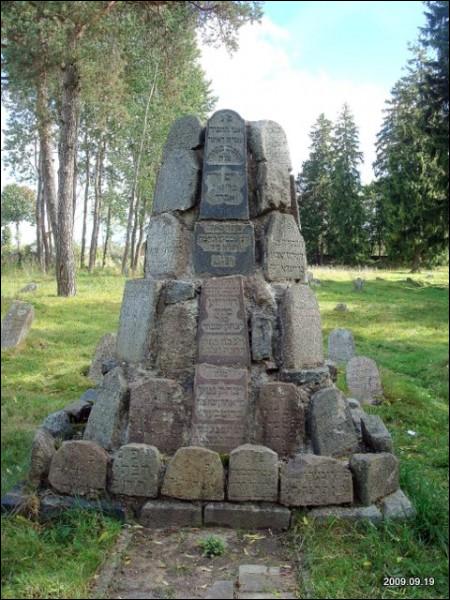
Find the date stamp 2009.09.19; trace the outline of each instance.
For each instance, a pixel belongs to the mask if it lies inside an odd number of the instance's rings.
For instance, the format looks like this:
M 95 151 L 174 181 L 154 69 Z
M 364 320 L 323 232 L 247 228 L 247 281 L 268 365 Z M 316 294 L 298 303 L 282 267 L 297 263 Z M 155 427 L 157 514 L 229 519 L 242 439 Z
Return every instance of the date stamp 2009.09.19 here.
M 434 586 L 435 582 L 435 577 L 413 577 L 391 576 L 385 576 L 383 579 L 383 586 L 386 587 L 429 587 Z

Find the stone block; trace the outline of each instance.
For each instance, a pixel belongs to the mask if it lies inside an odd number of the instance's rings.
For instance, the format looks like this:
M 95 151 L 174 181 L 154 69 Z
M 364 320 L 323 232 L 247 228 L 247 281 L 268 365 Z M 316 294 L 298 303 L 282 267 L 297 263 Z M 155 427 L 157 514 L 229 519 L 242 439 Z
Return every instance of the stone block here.
M 92 492 L 96 493 L 105 490 L 109 456 L 105 450 L 91 441 L 65 441 L 54 455 L 51 464 L 49 476 L 49 482 L 54 489 L 64 494 L 85 495 Z
M 330 334 L 328 340 L 328 355 L 331 360 L 339 364 L 346 363 L 355 356 L 355 344 L 352 332 L 350 330 L 338 328 L 333 330 Z
M 195 287 L 193 283 L 189 281 L 173 280 L 169 280 L 165 286 L 165 296 L 164 296 L 166 304 L 172 304 L 182 302 L 193 299 L 195 296 Z
M 394 492 L 399 489 L 399 461 L 392 453 L 384 453 L 366 454 L 358 453 L 353 455 L 350 460 L 350 468 L 353 474 L 355 486 L 355 491 L 362 504 L 369 505 L 377 500 Z
M 196 355 L 196 345 L 198 310 L 197 300 L 167 305 L 159 319 L 158 328 L 158 348 L 156 352 L 156 364 L 161 374 L 165 376 L 178 376 L 189 373 L 193 374 Z
M 194 115 L 185 115 L 175 120 L 170 129 L 168 135 L 163 152 L 163 157 L 165 157 L 174 150 L 179 149 L 194 149 L 203 144 L 204 140 L 204 129 L 198 117 Z
M 279 567 L 271 567 L 257 564 L 259 565 L 239 565 L 238 584 L 240 593 L 279 592 L 282 587 L 282 581 Z
M 167 278 L 178 278 L 190 271 L 192 246 L 191 232 L 171 213 L 165 213 L 158 215 L 152 215 L 147 231 L 147 241 L 145 269 L 145 277 L 158 279 Z
M 141 525 L 154 529 L 159 529 L 189 527 L 202 527 L 202 506 L 188 502 L 161 500 L 150 500 L 144 504 L 138 520 Z
M 114 457 L 112 468 L 111 489 L 111 493 L 130 496 L 141 496 L 149 498 L 157 497 L 159 485 L 159 478 L 161 467 L 161 459 L 160 454 L 157 448 L 146 444 L 131 443 L 121 447 Z
M 73 428 L 71 424 L 70 419 L 68 415 L 65 410 L 61 410 L 49 414 L 44 420 L 41 427 L 47 430 L 53 437 L 62 439 L 66 439 L 70 438 L 73 434 Z
M 205 525 L 223 527 L 229 527 L 237 529 L 261 529 L 286 530 L 290 527 L 291 511 L 288 509 L 275 504 L 228 503 L 222 503 L 218 502 L 206 504 L 204 512 L 204 519 Z
M 97 384 L 101 384 L 103 378 L 102 363 L 107 360 L 115 359 L 116 355 L 116 344 L 117 336 L 113 333 L 107 333 L 99 341 L 96 347 L 89 371 L 88 377 Z
M 98 396 L 98 390 L 92 388 L 87 390 L 80 398 L 80 399 L 72 402 L 65 406 L 63 410 L 68 416 L 71 422 L 79 423 L 82 422 L 86 422 L 90 414 L 92 407 Z
M 9 310 L 3 319 L 1 325 L 1 350 L 5 349 L 16 348 L 27 336 L 32 324 L 34 317 L 34 309 L 32 305 L 18 300 L 13 301 Z
M 364 412 L 361 418 L 361 427 L 362 439 L 371 451 L 378 452 L 392 452 L 393 448 L 393 443 L 392 438 L 381 418 L 377 415 L 370 415 Z
M 157 178 L 153 203 L 153 215 L 176 210 L 184 211 L 189 209 L 195 205 L 199 196 L 200 180 L 200 166 L 197 154 L 194 150 L 179 148 L 175 148 L 165 153 Z
M 253 312 L 251 317 L 252 345 L 252 357 L 254 361 L 267 360 L 271 360 L 273 356 L 272 350 L 273 328 L 273 319 L 259 313 Z
M 220 580 L 213 583 L 213 585 L 209 588 L 205 597 L 206 599 L 215 600 L 234 599 L 234 585 L 233 581 L 229 580 Z
M 351 473 L 347 466 L 338 460 L 326 457 L 309 454 L 299 454 L 281 467 L 280 486 L 280 503 L 289 506 L 322 506 L 332 504 L 344 504 L 353 502 L 353 486 Z
M 39 485 L 42 480 L 46 478 L 49 472 L 51 461 L 56 450 L 54 438 L 48 430 L 41 428 L 36 431 L 32 444 L 31 451 L 30 468 L 28 478 L 31 484 L 35 485 Z
M 114 518 L 120 521 L 125 521 L 125 512 L 123 508 L 119 503 L 109 501 L 104 499 L 88 500 L 84 498 L 68 496 L 61 496 L 50 493 L 46 493 L 40 500 L 39 515 L 39 522 L 46 522 L 60 517 L 69 510 L 76 509 L 85 511 L 100 512 L 106 516 Z
M 278 501 L 278 481 L 279 477 L 278 456 L 276 452 L 264 446 L 249 444 L 245 444 L 235 449 L 230 453 L 229 462 L 228 485 L 228 499 L 232 501 Z
M 286 214 L 273 212 L 270 217 L 264 244 L 264 270 L 266 278 L 270 281 L 278 281 L 295 280 L 304 282 L 307 267 L 305 243 L 294 217 L 290 214 Z
M 375 361 L 369 358 L 361 356 L 355 356 L 347 363 L 346 370 L 346 376 L 347 386 L 351 395 L 357 399 L 364 403 L 377 404 L 383 399 L 383 391 L 379 371 Z
M 334 506 L 319 508 L 313 508 L 308 512 L 308 516 L 318 521 L 326 521 L 331 518 L 354 522 L 355 521 L 366 520 L 376 524 L 381 522 L 382 518 L 381 511 L 374 505 L 361 507 L 359 506 L 346 507 Z
M 330 371 L 328 367 L 320 367 L 309 369 L 287 370 L 285 369 L 280 372 L 280 377 L 282 381 L 290 382 L 300 386 L 308 385 L 309 386 L 315 386 L 320 388 L 325 387 L 329 387 L 331 383 Z
M 178 449 L 169 464 L 165 474 L 162 490 L 162 495 L 184 500 L 224 500 L 224 469 L 218 453 L 205 448 L 191 446 Z
M 409 499 L 400 488 L 399 490 L 387 496 L 381 500 L 381 505 L 384 519 L 404 520 L 414 518 L 416 515 L 416 510 Z

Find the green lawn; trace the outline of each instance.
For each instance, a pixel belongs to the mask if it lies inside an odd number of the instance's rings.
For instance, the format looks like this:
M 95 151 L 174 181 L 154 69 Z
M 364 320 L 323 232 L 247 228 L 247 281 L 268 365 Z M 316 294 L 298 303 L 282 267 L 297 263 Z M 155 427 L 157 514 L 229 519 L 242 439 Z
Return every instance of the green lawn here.
M 332 270 L 326 268 L 313 270 L 322 283 L 316 290 L 321 309 L 325 340 L 330 330 L 338 326 L 352 328 L 359 353 L 375 358 L 381 368 L 386 397 L 384 405 L 370 409 L 382 416 L 393 435 L 397 454 L 401 457 L 401 483 L 419 510 L 417 518 L 409 524 L 389 524 L 383 527 L 347 526 L 337 523 L 318 526 L 300 514 L 290 539 L 297 549 L 301 548 L 306 577 L 300 574 L 301 597 L 332 598 L 443 598 L 447 597 L 448 464 L 448 276 L 444 269 L 412 276 L 418 285 L 405 282 L 409 272 Z M 2 316 L 13 298 L 27 299 L 34 304 L 37 316 L 22 350 L 2 353 L 2 493 L 25 475 L 33 431 L 48 413 L 79 397 L 91 385 L 85 375 L 97 340 L 106 332 L 116 330 L 124 282 L 123 278 L 114 274 L 79 275 L 77 297 L 69 299 L 57 299 L 53 278 L 34 273 L 8 272 L 2 276 Z M 119 530 L 117 523 L 101 517 L 75 514 L 66 517 L 53 526 L 40 526 L 18 517 L 2 518 L 2 598 L 85 598 L 89 580 Z M 435 577 L 435 585 L 424 588 L 383 588 L 384 575 Z M 17 291 L 31 280 L 38 282 L 38 291 L 21 296 Z M 367 280 L 363 293 L 353 292 L 352 279 L 359 275 Z M 334 312 L 337 302 L 346 302 L 350 310 L 346 313 Z M 341 372 L 338 385 L 345 387 Z

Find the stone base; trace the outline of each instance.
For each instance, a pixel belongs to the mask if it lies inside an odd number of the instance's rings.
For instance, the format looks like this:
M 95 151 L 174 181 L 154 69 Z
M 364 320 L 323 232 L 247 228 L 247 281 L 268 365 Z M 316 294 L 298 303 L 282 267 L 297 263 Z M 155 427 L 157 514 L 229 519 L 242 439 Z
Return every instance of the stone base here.
M 398 520 L 415 518 L 417 512 L 411 502 L 401 489 L 388 496 L 387 496 L 381 501 L 381 505 L 384 519 L 393 519 Z
M 313 385 L 323 387 L 331 385 L 331 379 L 330 370 L 328 366 L 325 367 L 319 367 L 312 369 L 290 370 L 282 370 L 280 374 L 280 379 L 283 381 L 293 383 L 297 385 Z
M 222 503 L 210 503 L 205 506 L 204 517 L 204 524 L 207 525 L 230 527 L 238 529 L 261 529 L 268 528 L 276 530 L 284 530 L 288 529 L 290 525 L 291 511 L 283 507 L 272 504 L 244 504 Z
M 100 512 L 105 515 L 125 522 L 126 517 L 125 510 L 119 503 L 106 500 L 88 500 L 78 497 L 68 496 L 48 495 L 41 498 L 40 504 L 39 521 L 44 522 L 58 517 L 68 510 L 75 509 Z
M 308 516 L 319 521 L 325 521 L 331 518 L 341 519 L 347 521 L 351 521 L 368 520 L 373 523 L 378 523 L 382 521 L 382 514 L 378 507 L 374 505 L 359 507 L 345 507 L 333 506 L 321 508 L 316 508 L 312 509 L 308 512 Z
M 139 523 L 146 527 L 157 529 L 161 528 L 182 527 L 202 527 L 202 508 L 200 504 L 196 504 L 178 501 L 154 500 L 156 501 L 149 501 L 143 506 L 139 518 Z

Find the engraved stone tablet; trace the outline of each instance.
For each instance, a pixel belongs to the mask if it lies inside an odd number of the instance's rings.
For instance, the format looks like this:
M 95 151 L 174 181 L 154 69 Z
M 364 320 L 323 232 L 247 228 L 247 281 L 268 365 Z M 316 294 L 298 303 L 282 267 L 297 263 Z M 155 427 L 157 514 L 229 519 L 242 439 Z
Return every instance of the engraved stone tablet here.
M 365 403 L 377 404 L 383 399 L 383 391 L 381 383 L 379 371 L 375 361 L 369 358 L 361 356 L 355 356 L 347 363 L 346 372 L 346 379 L 348 388 L 351 396 Z
M 155 330 L 154 316 L 161 284 L 153 279 L 138 279 L 126 281 L 121 309 L 119 328 L 117 339 L 117 354 L 120 359 L 132 362 L 138 362 L 146 359 L 149 355 L 151 343 Z
M 270 449 L 259 445 L 245 444 L 233 450 L 230 455 L 229 467 L 228 490 L 228 499 L 238 501 L 254 500 L 259 501 L 277 501 L 278 497 L 278 457 L 277 453 Z
M 215 113 L 209 120 L 207 126 L 204 158 L 202 191 L 200 209 L 200 219 L 249 219 L 247 182 L 247 167 L 246 130 L 244 121 L 236 112 L 229 110 L 222 110 Z
M 154 445 L 162 452 L 171 454 L 186 442 L 184 435 L 187 419 L 182 390 L 177 382 L 169 379 L 159 378 L 151 378 L 130 385 L 130 398 L 129 421 L 128 441 Z
M 194 266 L 197 274 L 224 275 L 240 274 L 247 275 L 252 274 L 255 269 L 255 241 L 253 224 L 236 223 L 197 222 L 194 231 Z
M 193 444 L 210 448 L 219 452 L 226 453 L 245 442 L 248 402 L 248 379 L 247 370 L 235 368 L 215 366 L 203 364 L 197 366 L 194 387 L 194 410 L 192 440 Z
M 153 215 L 169 211 L 180 210 L 186 210 L 195 205 L 200 181 L 200 168 L 195 151 L 186 149 L 174 149 L 167 154 L 164 159 L 159 172 L 155 188 L 155 192 L 153 204 Z
M 127 385 L 121 368 L 117 367 L 105 375 L 95 403 L 90 413 L 84 434 L 84 439 L 94 441 L 104 448 L 107 449 L 117 448 L 124 443 L 127 393 Z
M 329 359 L 338 363 L 347 363 L 355 354 L 355 345 L 353 335 L 351 331 L 347 329 L 342 329 L 338 328 L 331 331 L 328 340 L 328 355 Z
M 132 443 L 121 447 L 114 457 L 112 469 L 111 491 L 115 494 L 120 494 L 134 496 L 141 496 L 153 498 L 158 495 L 159 474 L 161 466 L 161 458 L 157 448 L 146 444 Z
M 197 300 L 196 300 L 166 306 L 159 320 L 158 333 L 157 365 L 162 374 L 166 376 L 174 376 L 189 372 L 193 374 L 196 351 L 197 319 L 198 313 Z
M 182 225 L 174 215 L 170 214 L 155 215 L 151 217 L 147 232 L 146 267 L 145 275 L 148 279 L 150 277 L 161 278 L 170 277 L 177 278 L 187 270 L 190 264 L 191 254 L 191 234 L 187 228 Z
M 162 495 L 189 500 L 222 500 L 224 496 L 224 471 L 219 454 L 209 449 L 189 446 L 179 449 L 169 464 L 165 475 L 162 490 Z
M 293 216 L 289 214 L 276 213 L 271 214 L 265 243 L 264 268 L 266 278 L 271 281 L 296 280 L 304 281 L 307 267 L 306 258 L 305 243 Z
M 288 506 L 315 506 L 348 503 L 353 502 L 353 485 L 351 472 L 347 466 L 335 459 L 308 454 L 298 454 L 281 468 L 281 477 L 280 502 Z
M 262 443 L 276 452 L 281 456 L 288 456 L 293 454 L 304 446 L 305 438 L 305 417 L 301 391 L 292 383 L 273 382 L 263 385 L 260 390 L 259 399 L 259 405 L 262 421 L 262 430 L 263 434 Z
M 191 150 L 201 145 L 203 136 L 203 127 L 197 116 L 193 115 L 186 115 L 177 119 L 171 126 L 163 152 L 165 158 L 172 150 L 181 149 Z
M 244 303 L 243 284 L 241 276 L 216 278 L 205 281 L 202 288 L 200 303 L 200 316 L 198 330 L 198 362 L 222 365 L 246 366 L 250 364 L 249 343 L 246 315 Z
M 283 365 L 285 369 L 297 369 L 314 368 L 323 364 L 323 348 L 321 324 L 319 308 L 316 298 L 312 290 L 307 285 L 296 284 L 286 290 L 281 307 L 281 318 L 283 342 Z
M 31 326 L 34 316 L 34 309 L 32 305 L 21 301 L 14 301 L 1 323 L 1 349 L 15 348 L 25 339 Z

